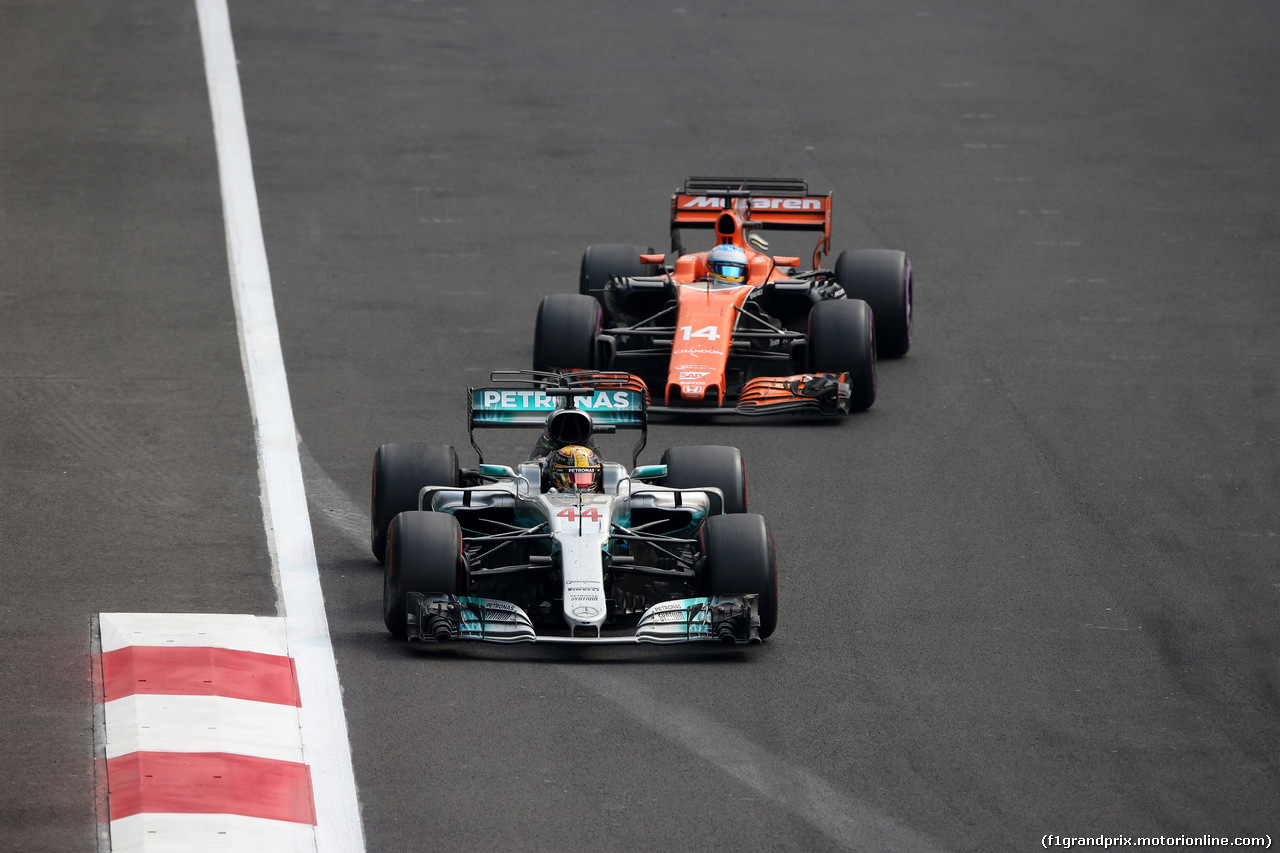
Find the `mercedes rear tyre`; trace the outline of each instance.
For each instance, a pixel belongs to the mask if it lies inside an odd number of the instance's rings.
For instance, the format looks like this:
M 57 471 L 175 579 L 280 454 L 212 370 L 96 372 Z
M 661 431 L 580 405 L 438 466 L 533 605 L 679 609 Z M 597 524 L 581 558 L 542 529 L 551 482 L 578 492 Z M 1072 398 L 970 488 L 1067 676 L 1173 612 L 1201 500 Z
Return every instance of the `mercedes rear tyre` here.
M 405 639 L 407 635 L 408 594 L 412 592 L 427 594 L 462 594 L 465 575 L 461 556 L 462 540 L 461 528 L 456 518 L 446 513 L 411 511 L 399 513 L 392 521 L 388 531 L 387 556 L 384 572 L 384 623 L 395 639 Z
M 660 462 L 668 467 L 664 484 L 670 488 L 691 489 L 710 487 L 720 489 L 724 497 L 723 505 L 712 493 L 712 514 L 729 513 L 743 513 L 747 511 L 747 486 L 744 461 L 738 448 L 728 446 L 701 445 L 695 446 L 673 447 L 664 452 Z
M 389 524 L 399 513 L 419 509 L 418 495 L 424 486 L 456 487 L 461 480 L 456 452 L 451 445 L 420 443 L 390 443 L 380 446 L 373 461 L 370 516 L 371 522 L 371 546 L 374 556 L 381 562 L 384 558 Z
M 775 546 L 772 531 L 762 516 L 753 513 L 709 517 L 701 529 L 700 538 L 704 557 L 699 584 L 703 596 L 754 594 L 758 596 L 759 634 L 763 640 L 774 632 L 777 621 L 777 579 Z
M 876 341 L 872 311 L 866 302 L 856 299 L 836 299 L 817 303 L 811 310 L 808 319 L 808 352 L 809 370 L 814 373 L 848 373 L 850 386 L 850 410 L 857 412 L 870 408 L 876 397 Z
M 597 339 L 601 326 L 601 305 L 593 298 L 579 294 L 553 294 L 545 297 L 539 307 L 536 322 L 533 364 L 534 370 L 545 371 L 571 369 L 598 369 Z
M 870 305 L 874 316 L 878 355 L 883 358 L 900 358 L 909 351 L 912 340 L 912 303 L 913 295 L 911 265 L 904 252 L 878 249 L 841 252 L 835 264 L 835 278 L 850 298 L 863 300 Z

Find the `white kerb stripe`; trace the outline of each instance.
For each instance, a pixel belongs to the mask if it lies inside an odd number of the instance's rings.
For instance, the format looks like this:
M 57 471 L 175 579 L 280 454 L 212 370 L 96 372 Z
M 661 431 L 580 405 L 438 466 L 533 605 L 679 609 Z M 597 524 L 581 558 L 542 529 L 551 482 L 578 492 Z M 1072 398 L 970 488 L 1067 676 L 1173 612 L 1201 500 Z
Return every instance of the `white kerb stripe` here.
M 281 350 L 254 181 L 229 16 L 225 0 L 196 0 L 213 118 L 233 292 L 251 406 L 256 425 L 262 492 L 268 539 L 279 580 L 290 655 L 295 659 L 301 705 L 299 714 L 306 760 L 312 769 L 317 825 L 315 830 L 318 853 L 354 853 L 365 849 L 338 675 L 326 619 L 299 460 L 295 428 Z
M 280 656 L 286 655 L 284 621 L 275 617 L 257 617 L 249 615 L 203 614 L 109 613 L 99 615 L 102 652 L 107 653 L 131 646 L 218 648 Z
M 315 853 L 317 847 L 311 825 L 226 814 L 165 814 L 143 813 L 111 821 L 111 853 Z
M 138 694 L 107 702 L 104 707 L 107 737 L 106 755 L 108 759 L 135 752 L 227 753 L 302 763 L 304 759 L 296 707 L 227 697 Z

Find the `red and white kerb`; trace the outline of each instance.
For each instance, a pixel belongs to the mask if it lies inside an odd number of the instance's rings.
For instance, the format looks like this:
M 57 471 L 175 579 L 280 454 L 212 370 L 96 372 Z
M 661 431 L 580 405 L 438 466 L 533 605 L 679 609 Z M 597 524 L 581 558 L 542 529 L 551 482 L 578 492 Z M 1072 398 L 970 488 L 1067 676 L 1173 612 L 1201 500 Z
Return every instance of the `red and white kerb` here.
M 309 766 L 304 762 L 298 713 L 300 703 L 294 661 L 285 653 L 284 620 L 237 615 L 171 614 L 101 614 L 101 671 L 107 792 L 112 853 L 161 853 L 165 851 L 315 851 L 315 811 Z

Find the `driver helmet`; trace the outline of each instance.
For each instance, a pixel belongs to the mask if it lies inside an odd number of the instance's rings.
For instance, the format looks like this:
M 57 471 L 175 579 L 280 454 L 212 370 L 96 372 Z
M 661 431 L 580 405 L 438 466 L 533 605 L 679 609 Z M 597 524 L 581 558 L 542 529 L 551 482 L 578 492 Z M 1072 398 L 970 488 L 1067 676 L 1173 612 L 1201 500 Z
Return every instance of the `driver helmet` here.
M 730 243 L 716 245 L 708 254 L 706 263 L 709 281 L 714 284 L 731 285 L 740 285 L 747 279 L 748 260 L 744 249 Z
M 554 452 L 551 456 L 549 470 L 551 487 L 561 491 L 576 492 L 594 492 L 600 490 L 602 481 L 602 463 L 596 454 L 590 448 L 579 445 L 569 445 Z

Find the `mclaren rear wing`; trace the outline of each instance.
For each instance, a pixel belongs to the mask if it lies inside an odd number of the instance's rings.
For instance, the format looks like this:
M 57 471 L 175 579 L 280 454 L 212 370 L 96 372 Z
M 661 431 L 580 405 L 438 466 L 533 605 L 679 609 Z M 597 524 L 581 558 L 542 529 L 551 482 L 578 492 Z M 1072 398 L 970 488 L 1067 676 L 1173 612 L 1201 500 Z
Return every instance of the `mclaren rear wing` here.
M 822 255 L 830 251 L 831 218 L 832 212 L 831 194 L 810 194 L 806 181 L 797 179 L 735 177 L 691 177 L 672 195 L 671 218 L 672 251 L 683 255 L 684 250 L 680 235 L 681 229 L 713 229 L 721 212 L 727 208 L 736 208 L 750 227 L 783 231 L 817 231 L 823 233 L 814 252 L 815 268 Z

